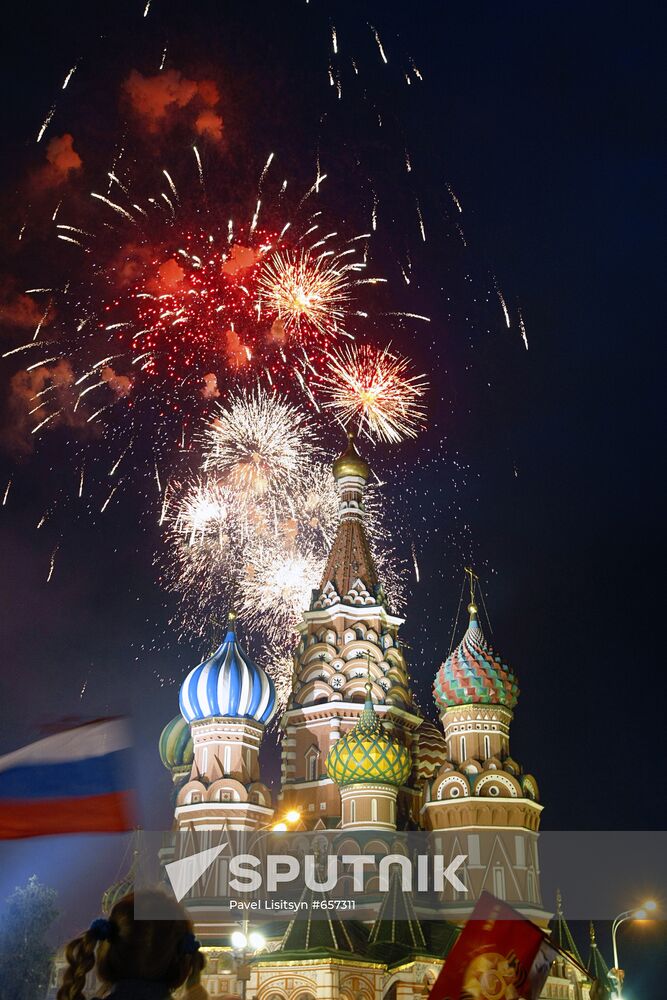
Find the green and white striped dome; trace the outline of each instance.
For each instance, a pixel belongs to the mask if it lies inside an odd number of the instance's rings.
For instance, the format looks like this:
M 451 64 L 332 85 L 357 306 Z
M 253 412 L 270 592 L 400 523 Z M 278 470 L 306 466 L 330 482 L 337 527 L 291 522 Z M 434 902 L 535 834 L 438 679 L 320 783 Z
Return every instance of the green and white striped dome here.
M 189 725 L 179 713 L 164 727 L 159 740 L 159 752 L 162 763 L 175 777 L 189 774 L 193 760 L 193 745 Z

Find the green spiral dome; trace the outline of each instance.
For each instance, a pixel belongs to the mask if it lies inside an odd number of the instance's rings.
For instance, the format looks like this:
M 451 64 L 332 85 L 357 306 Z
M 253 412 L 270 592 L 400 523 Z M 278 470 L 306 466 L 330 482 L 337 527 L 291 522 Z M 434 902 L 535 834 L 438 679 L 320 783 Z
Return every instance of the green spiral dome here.
M 189 725 L 179 713 L 164 727 L 159 740 L 159 752 L 162 763 L 174 776 L 187 775 L 190 771 L 193 759 L 193 745 Z

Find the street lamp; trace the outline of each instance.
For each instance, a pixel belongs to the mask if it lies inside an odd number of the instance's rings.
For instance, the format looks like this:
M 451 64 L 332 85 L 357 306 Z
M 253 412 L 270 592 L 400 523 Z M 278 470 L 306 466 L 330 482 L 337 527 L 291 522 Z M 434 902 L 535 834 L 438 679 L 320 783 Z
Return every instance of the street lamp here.
M 614 966 L 610 973 L 615 982 L 615 996 L 616 1000 L 622 1000 L 622 988 L 624 976 L 619 964 L 617 945 L 617 932 L 620 926 L 628 920 L 635 919 L 643 920 L 647 918 L 648 914 L 654 912 L 657 908 L 657 903 L 653 900 L 646 900 L 640 908 L 626 911 L 618 915 L 613 922 L 612 927 L 613 965 Z
M 235 975 L 241 986 L 241 1000 L 245 1000 L 247 984 L 251 974 L 249 959 L 263 949 L 266 943 L 262 934 L 257 931 L 247 932 L 247 920 L 243 930 L 234 931 L 231 936 L 231 943 L 235 966 Z
M 283 819 L 275 823 L 271 826 L 271 830 L 275 832 L 286 832 L 291 827 L 296 825 L 301 820 L 301 813 L 295 809 L 291 809 L 285 814 Z

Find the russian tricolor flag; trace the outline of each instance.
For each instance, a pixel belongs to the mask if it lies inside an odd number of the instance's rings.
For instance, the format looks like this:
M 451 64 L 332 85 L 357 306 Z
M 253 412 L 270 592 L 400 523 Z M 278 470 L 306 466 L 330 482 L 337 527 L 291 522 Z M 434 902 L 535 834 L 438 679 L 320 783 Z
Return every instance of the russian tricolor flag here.
M 80 832 L 116 832 L 133 828 L 133 794 L 130 763 L 131 743 L 127 721 L 118 718 L 95 721 L 51 735 L 0 758 L 0 840 Z

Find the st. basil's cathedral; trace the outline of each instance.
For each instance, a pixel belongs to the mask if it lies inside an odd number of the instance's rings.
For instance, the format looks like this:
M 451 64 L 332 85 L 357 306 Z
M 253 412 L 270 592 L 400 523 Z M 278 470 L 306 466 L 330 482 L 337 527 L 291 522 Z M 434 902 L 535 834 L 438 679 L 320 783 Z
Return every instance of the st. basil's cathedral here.
M 441 726 L 426 720 L 415 704 L 399 632 L 404 620 L 392 613 L 376 569 L 365 527 L 364 492 L 371 470 L 350 436 L 345 452 L 332 464 L 339 500 L 339 523 L 321 581 L 298 627 L 291 695 L 281 719 L 281 779 L 277 794 L 261 779 L 259 753 L 268 723 L 276 713 L 276 693 L 271 678 L 254 663 L 239 641 L 233 612 L 222 644 L 184 679 L 180 691 L 180 713 L 163 730 L 159 746 L 161 759 L 174 778 L 175 830 L 188 835 L 192 852 L 205 848 L 211 830 L 255 831 L 274 827 L 287 815 L 301 831 L 412 831 L 443 832 L 466 858 L 466 893 L 447 886 L 441 920 L 420 919 L 418 896 L 399 891 L 394 881 L 373 922 L 353 922 L 330 912 L 326 917 L 289 919 L 255 952 L 240 963 L 230 944 L 230 928 L 205 921 L 196 928 L 208 957 L 203 983 L 213 1000 L 414 1000 L 426 997 L 475 902 L 486 889 L 544 928 L 553 917 L 541 897 L 537 842 L 542 808 L 537 781 L 510 753 L 510 729 L 519 694 L 516 675 L 487 641 L 481 627 L 472 572 L 468 627 L 459 642 L 436 672 L 433 691 Z M 608 972 L 592 931 L 589 961 L 582 962 L 558 901 L 551 937 L 580 967 L 558 957 L 541 995 L 546 1000 L 589 1000 L 592 979 Z M 106 894 L 107 908 L 129 888 L 125 879 Z

